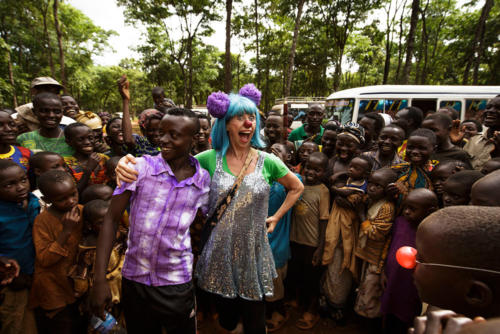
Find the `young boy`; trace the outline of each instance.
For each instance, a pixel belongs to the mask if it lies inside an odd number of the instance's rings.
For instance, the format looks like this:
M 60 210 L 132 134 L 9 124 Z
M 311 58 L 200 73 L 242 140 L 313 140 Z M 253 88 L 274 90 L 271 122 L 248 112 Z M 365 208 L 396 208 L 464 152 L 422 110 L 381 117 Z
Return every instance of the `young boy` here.
M 43 200 L 51 205 L 35 219 L 33 230 L 33 239 L 36 252 L 34 279 L 30 299 L 30 304 L 35 310 L 38 328 L 41 333 L 49 333 L 56 330 L 61 333 L 86 333 L 86 326 L 79 313 L 78 306 L 73 287 L 67 276 L 70 268 L 74 263 L 82 233 L 81 206 L 78 205 L 78 191 L 74 180 L 70 173 L 57 170 L 50 170 L 40 176 L 38 182 L 39 188 L 43 195 Z
M 471 189 L 473 184 L 484 176 L 481 172 L 473 170 L 467 170 L 458 172 L 450 176 L 446 181 L 443 186 L 443 193 L 442 198 L 444 207 L 460 205 L 468 205 L 470 201 L 471 195 Z
M 471 189 L 471 204 L 481 206 L 500 206 L 500 196 L 498 196 L 498 186 L 500 183 L 500 171 L 495 171 L 480 179 L 474 183 Z
M 382 129 L 378 138 L 377 144 L 378 148 L 376 151 L 366 152 L 362 154 L 369 157 L 374 161 L 373 166 L 373 171 L 377 170 L 384 167 L 391 167 L 400 164 L 405 161 L 396 152 L 401 145 L 405 137 L 405 131 L 401 127 L 391 124 Z
M 305 164 L 306 164 L 310 155 L 315 152 L 319 152 L 319 147 L 316 143 L 311 141 L 306 141 L 308 142 L 305 142 L 299 147 L 297 152 L 299 164 L 298 165 L 294 167 L 295 171 L 300 174 L 303 174 Z
M 0 306 L 0 322 L 2 326 L 2 333 L 22 333 L 30 331 L 34 325 L 33 313 L 28 308 L 28 302 L 29 290 L 32 277 L 35 258 L 32 235 L 33 221 L 40 211 L 40 207 L 37 198 L 30 191 L 30 185 L 25 170 L 14 161 L 1 159 L 0 164 L 0 255 L 14 259 L 20 266 L 19 274 L 2 292 L 4 299 Z
M 396 181 L 397 177 L 397 173 L 389 168 L 384 168 L 373 171 L 368 180 L 368 185 L 367 192 L 369 200 L 366 218 L 361 224 L 355 251 L 355 256 L 362 260 L 361 273 L 361 278 L 355 305 L 354 310 L 360 315 L 367 318 L 377 318 L 381 316 L 380 311 L 380 300 L 383 290 L 381 283 L 381 273 L 385 263 L 395 212 L 395 206 L 392 199 L 386 194 L 385 190 L 388 184 Z
M 82 193 L 81 196 L 80 203 L 84 205 L 93 200 L 100 199 L 100 200 L 109 201 L 113 195 L 113 191 L 114 189 L 104 184 L 94 184 L 96 185 L 91 185 L 86 188 Z
M 359 125 L 363 127 L 364 131 L 364 135 L 365 141 L 361 148 L 362 152 L 367 152 L 377 150 L 377 139 L 379 136 L 381 131 L 385 124 L 384 120 L 381 115 L 377 112 L 368 112 L 358 121 Z
M 278 276 L 273 282 L 274 288 L 274 295 L 271 297 L 266 297 L 266 310 L 267 316 L 266 325 L 269 332 L 273 332 L 279 330 L 285 323 L 289 316 L 287 311 L 283 302 L 284 296 L 284 282 L 287 272 L 287 264 L 290 257 L 290 226 L 292 218 L 292 210 L 290 210 L 281 219 L 272 233 L 268 234 L 269 243 L 272 251 L 275 265 Z M 270 191 L 269 200 L 268 216 L 272 216 L 284 202 L 287 193 L 285 187 L 278 182 L 274 182 L 271 187 Z M 271 152 L 279 158 L 286 164 L 289 159 L 290 154 L 286 145 L 281 143 L 276 143 L 271 146 Z M 300 180 L 302 178 L 297 174 Z
M 29 149 L 19 146 L 15 145 L 17 133 L 17 127 L 15 121 L 8 113 L 4 111 L 0 111 L 0 159 L 8 159 L 12 160 L 17 163 L 21 166 L 26 170 L 28 169 L 28 161 L 32 153 Z
M 320 265 L 323 252 L 325 230 L 329 214 L 330 193 L 327 187 L 321 183 L 328 164 L 328 158 L 323 153 L 315 152 L 310 155 L 304 167 L 303 177 L 305 186 L 302 196 L 296 203 L 293 209 L 290 237 L 291 259 L 289 266 L 290 285 L 292 293 L 298 292 L 298 301 L 303 313 L 301 317 L 296 323 L 297 328 L 308 330 L 314 327 L 319 319 L 317 311 L 317 301 L 319 293 Z
M 406 333 L 413 321 L 414 317 L 420 314 L 422 305 L 420 300 L 410 271 L 400 267 L 396 260 L 396 251 L 403 246 L 408 246 L 415 247 L 415 240 L 417 228 L 421 221 L 430 214 L 438 209 L 438 200 L 436 195 L 428 189 L 420 188 L 410 192 L 403 202 L 403 215 L 397 218 L 393 224 L 392 241 L 390 245 L 384 270 L 386 286 L 381 299 L 381 311 L 385 319 L 385 332 L 390 333 Z
M 63 115 L 62 104 L 59 96 L 55 94 L 47 92 L 43 92 L 35 96 L 33 100 L 33 109 L 35 116 L 39 119 L 40 129 L 22 134 L 17 137 L 17 141 L 20 145 L 33 151 L 48 151 L 58 153 L 64 157 L 73 155 L 73 149 L 66 143 L 63 131 L 59 126 Z
M 341 188 L 331 187 L 336 196 L 329 218 L 325 234 L 325 243 L 322 264 L 327 266 L 323 284 L 323 289 L 328 301 L 334 309 L 334 319 L 339 322 L 344 321 L 344 311 L 351 288 L 353 279 L 357 274 L 355 251 L 360 219 L 359 212 L 364 209 L 363 203 L 367 187 L 367 179 L 372 169 L 373 162 L 367 156 L 359 156 L 352 159 L 349 165 L 347 182 L 345 186 Z
M 479 316 L 487 318 L 500 316 L 500 293 L 498 289 L 500 282 L 500 263 L 497 258 L 500 251 L 500 244 L 496 241 L 500 239 L 500 208 L 469 206 L 457 206 L 440 210 L 426 218 L 418 228 L 416 239 L 417 257 L 418 261 L 413 276 L 420 296 L 423 301 L 432 305 L 451 310 L 471 318 Z
M 105 279 L 106 270 L 117 226 L 128 204 L 130 203 L 130 228 L 127 251 L 122 272 L 122 300 L 128 333 L 161 333 L 163 328 L 170 333 L 192 333 L 196 332 L 192 273 L 193 255 L 191 251 L 189 228 L 199 208 L 203 214 L 207 214 L 210 176 L 190 154 L 199 134 L 199 123 L 195 113 L 186 109 L 176 108 L 171 110 L 162 120 L 160 125 L 161 133 L 160 141 L 161 155 L 153 156 L 147 155 L 137 159 L 136 169 L 139 173 L 138 179 L 131 183 L 125 183 L 116 189 L 102 227 L 97 246 L 97 251 L 94 286 L 91 297 L 94 313 L 104 319 L 104 306 L 110 300 L 110 291 Z
M 118 83 L 120 95 L 122 96 L 123 108 L 122 130 L 124 142 L 128 149 L 128 151 L 137 157 L 147 154 L 152 156 L 160 153 L 159 142 L 160 135 L 159 134 L 160 127 L 159 126 L 164 113 L 154 109 L 145 109 L 139 116 L 139 126 L 143 137 L 132 133 L 132 126 L 129 108 L 130 101 L 129 82 L 124 74 Z
M 432 131 L 436 134 L 437 144 L 435 151 L 431 156 L 431 160 L 435 160 L 438 163 L 447 160 L 460 160 L 470 166 L 470 160 L 471 158 L 468 153 L 451 143 L 450 136 L 450 131 L 452 127 L 452 119 L 447 115 L 443 113 L 436 113 L 427 116 L 422 123 L 422 128 L 426 128 Z
M 107 182 L 106 168 L 105 164 L 108 157 L 101 153 L 94 152 L 93 137 L 94 139 L 93 131 L 87 126 L 81 123 L 74 123 L 67 126 L 64 131 L 66 141 L 74 150 L 74 155 L 65 157 L 65 161 L 71 173 L 77 182 L 77 186 L 80 193 L 90 184 L 102 184 Z
M 336 144 L 339 127 L 338 123 L 335 121 L 330 121 L 325 124 L 321 143 L 322 147 L 322 151 L 329 159 L 333 159 L 335 156 L 336 148 Z

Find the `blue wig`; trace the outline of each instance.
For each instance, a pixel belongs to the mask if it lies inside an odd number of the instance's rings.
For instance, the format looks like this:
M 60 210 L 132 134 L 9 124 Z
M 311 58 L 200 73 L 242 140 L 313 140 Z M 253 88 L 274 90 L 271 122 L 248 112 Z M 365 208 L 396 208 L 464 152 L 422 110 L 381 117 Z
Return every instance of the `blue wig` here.
M 226 155 L 229 144 L 229 139 L 226 128 L 226 123 L 236 116 L 246 114 L 255 115 L 256 121 L 256 126 L 255 131 L 251 140 L 251 146 L 258 148 L 264 148 L 265 144 L 260 136 L 260 116 L 257 107 L 253 101 L 243 96 L 236 94 L 229 94 L 230 104 L 226 114 L 223 118 L 216 119 L 216 120 L 211 133 L 212 145 L 214 149 L 221 152 L 224 157 Z

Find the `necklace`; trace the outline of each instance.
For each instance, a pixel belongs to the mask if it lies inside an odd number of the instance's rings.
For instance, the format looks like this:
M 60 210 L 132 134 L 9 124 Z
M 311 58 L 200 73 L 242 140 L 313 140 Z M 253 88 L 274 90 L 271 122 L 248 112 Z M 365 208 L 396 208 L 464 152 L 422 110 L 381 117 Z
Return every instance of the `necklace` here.
M 37 130 L 37 133 L 40 138 L 39 137 L 37 141 L 35 138 L 36 144 L 36 145 L 40 147 L 43 151 L 56 152 L 57 154 L 57 152 L 53 150 L 58 147 L 60 143 L 62 137 L 63 131 L 59 129 L 59 134 L 55 141 L 52 141 L 53 138 L 49 138 L 45 137 L 40 134 L 40 130 Z M 41 138 L 49 139 L 48 140 L 49 142 L 47 146 Z

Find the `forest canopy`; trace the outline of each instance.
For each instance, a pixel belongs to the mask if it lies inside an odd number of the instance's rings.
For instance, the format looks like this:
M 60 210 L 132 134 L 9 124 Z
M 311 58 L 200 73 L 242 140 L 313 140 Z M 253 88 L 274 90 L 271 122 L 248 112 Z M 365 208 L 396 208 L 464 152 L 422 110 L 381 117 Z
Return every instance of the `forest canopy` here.
M 178 104 L 188 105 L 204 104 L 210 92 L 236 90 L 245 83 L 253 81 L 263 92 L 261 108 L 268 112 L 276 98 L 284 96 L 326 96 L 337 90 L 353 87 L 378 84 L 455 84 L 500 85 L 500 2 L 491 0 L 456 1 L 452 0 L 369 0 L 304 1 L 249 0 L 241 1 L 200 0 L 170 1 L 146 0 L 117 0 L 117 4 L 123 8 L 127 22 L 145 27 L 143 42 L 137 48 L 139 59 L 122 59 L 118 66 L 101 66 L 94 63 L 93 57 L 112 47 L 108 41 L 110 36 L 118 33 L 100 28 L 80 11 L 67 3 L 56 0 L 1 0 L 0 8 L 0 107 L 12 108 L 30 101 L 29 85 L 32 79 L 39 76 L 51 76 L 65 85 L 65 93 L 74 96 L 83 110 L 118 112 L 121 105 L 115 82 L 124 73 L 131 82 L 132 110 L 137 111 L 151 106 L 151 87 L 162 86 L 168 96 Z M 206 37 L 214 34 L 226 39 L 226 50 L 221 50 L 204 42 Z M 230 52 L 231 39 L 243 40 L 244 54 Z M 226 31 L 213 31 L 215 21 L 226 21 Z

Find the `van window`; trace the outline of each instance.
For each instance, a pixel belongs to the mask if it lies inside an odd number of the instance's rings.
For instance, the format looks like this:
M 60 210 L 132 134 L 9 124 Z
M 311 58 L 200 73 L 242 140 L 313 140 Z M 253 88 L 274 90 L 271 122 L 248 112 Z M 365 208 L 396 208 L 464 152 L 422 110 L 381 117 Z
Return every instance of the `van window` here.
M 474 119 L 480 122 L 482 122 L 482 116 L 484 112 L 486 105 L 488 101 L 487 99 L 466 99 L 465 119 Z
M 362 118 L 366 112 L 374 112 L 387 113 L 393 118 L 396 112 L 408 106 L 408 99 L 377 99 L 375 100 L 361 100 L 360 102 L 358 116 L 358 120 Z
M 351 121 L 354 105 L 354 99 L 333 99 L 335 100 L 330 100 L 326 102 L 326 109 L 327 117 L 338 121 L 342 124 L 345 124 Z
M 437 108 L 437 99 L 425 99 L 415 98 L 413 99 L 412 100 L 412 106 L 420 108 L 423 112 L 425 118 L 429 112 L 432 113 L 437 111 L 436 106 Z
M 462 106 L 462 102 L 460 101 L 453 101 L 449 100 L 451 101 L 440 101 L 439 109 L 446 107 L 451 107 L 460 113 L 461 111 Z

